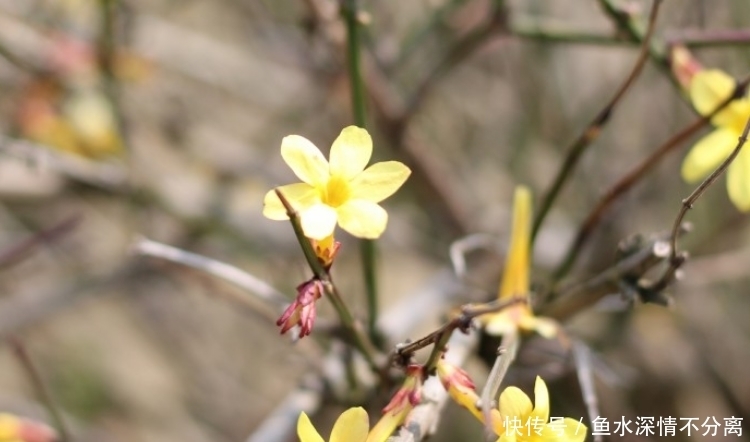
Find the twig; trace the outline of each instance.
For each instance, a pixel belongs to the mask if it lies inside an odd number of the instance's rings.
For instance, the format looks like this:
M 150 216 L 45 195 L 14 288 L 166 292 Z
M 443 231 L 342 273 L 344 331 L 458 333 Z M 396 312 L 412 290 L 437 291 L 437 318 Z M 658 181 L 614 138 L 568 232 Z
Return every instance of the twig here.
M 76 216 L 72 216 L 56 224 L 49 228 L 39 231 L 24 239 L 12 246 L 0 251 L 0 269 L 8 267 L 24 259 L 38 246 L 43 244 L 52 242 L 70 232 L 77 227 L 80 221 L 80 217 Z
M 750 29 L 681 29 L 667 32 L 665 39 L 668 44 L 680 44 L 691 47 L 727 46 L 732 45 L 747 45 L 750 40 Z
M 631 12 L 624 10 L 617 6 L 613 0 L 599 0 L 599 4 L 610 19 L 614 22 L 618 29 L 625 32 L 634 41 L 638 43 L 649 42 L 648 30 L 644 33 L 641 25 Z M 663 69 L 669 69 L 668 59 L 664 50 L 663 46 L 658 46 L 655 42 L 651 42 L 647 45 L 650 57 Z M 670 78 L 674 81 L 674 77 Z
M 316 255 L 308 238 L 304 235 L 298 214 L 280 190 L 276 188 L 275 192 L 279 199 L 285 207 L 294 231 L 309 266 L 316 278 L 321 281 L 327 296 L 336 310 L 343 326 L 350 332 L 353 343 L 360 352 L 374 373 L 382 374 L 381 368 L 376 360 L 379 353 L 360 324 L 351 313 L 340 295 L 330 276 Z
M 387 442 L 419 442 L 433 434 L 437 427 L 442 410 L 447 403 L 448 395 L 441 383 L 434 375 L 426 381 L 422 389 L 423 401 L 411 411 L 407 417 L 406 421 L 397 434 L 389 438 Z M 449 349 L 445 354 L 445 360 L 449 363 L 456 366 L 462 366 L 472 352 L 477 342 L 477 335 L 467 335 L 460 333 L 454 333 L 447 345 Z
M 616 200 L 628 191 L 669 154 L 681 145 L 701 129 L 710 123 L 712 117 L 722 110 L 738 96 L 742 95 L 750 82 L 750 75 L 739 83 L 736 93 L 725 100 L 712 112 L 695 120 L 670 138 L 650 155 L 638 164 L 607 190 L 581 224 L 561 263 L 553 273 L 555 281 L 559 280 L 570 271 L 583 247 L 607 211 Z
M 413 293 L 399 297 L 400 301 L 388 309 L 380 318 L 378 323 L 379 327 L 387 333 L 386 338 L 392 340 L 402 339 L 411 334 L 419 325 L 429 318 L 436 317 L 462 293 L 462 286 L 450 270 L 446 269 L 433 276 L 423 288 Z M 257 431 L 248 437 L 247 442 L 286 442 L 293 433 L 300 411 L 310 414 L 316 411 L 318 407 L 302 408 L 304 404 L 313 404 L 318 406 L 322 404 L 323 388 L 315 389 L 310 388 L 307 380 L 303 380 L 298 388 L 289 395 L 267 418 Z M 450 343 L 451 350 L 447 356 L 452 363 L 460 363 L 461 352 L 465 352 L 464 360 L 474 345 L 470 342 L 466 345 L 467 339 L 474 339 L 458 333 Z M 313 393 L 315 402 L 301 401 L 294 398 L 299 395 L 305 396 Z M 439 412 L 435 405 L 431 405 L 433 411 L 429 414 L 435 419 Z M 269 432 L 271 427 L 264 422 L 273 421 L 274 432 Z M 428 408 L 428 403 L 416 407 L 421 410 Z M 436 391 L 444 390 L 441 384 Z M 296 409 L 293 404 L 298 404 Z
M 587 149 L 599 136 L 603 128 L 609 120 L 621 99 L 634 83 L 641 73 L 650 54 L 650 43 L 655 27 L 661 0 L 654 0 L 649 17 L 648 29 L 642 42 L 639 56 L 632 70 L 610 100 L 587 126 L 573 143 L 568 147 L 566 156 L 549 189 L 543 197 L 539 210 L 534 220 L 531 237 L 533 243 L 549 211 L 568 180 L 572 174 L 582 155 Z
M 347 28 L 347 61 L 352 103 L 352 110 L 355 124 L 362 128 L 366 127 L 365 91 L 361 69 L 360 55 L 361 51 L 360 34 L 359 0 L 343 0 L 341 4 L 341 11 Z M 362 271 L 364 280 L 368 314 L 367 327 L 368 333 L 371 339 L 376 340 L 378 334 L 376 328 L 379 306 L 377 284 L 377 252 L 375 240 L 363 239 L 360 242 L 360 251 Z
M 65 423 L 59 408 L 53 399 L 44 382 L 37 368 L 29 354 L 23 342 L 18 338 L 14 336 L 9 336 L 7 341 L 16 357 L 26 373 L 39 398 L 46 408 L 58 432 L 60 442 L 67 442 L 71 441 L 70 433 Z
M 498 240 L 492 235 L 481 233 L 466 236 L 455 241 L 449 246 L 449 254 L 454 273 L 458 278 L 463 280 L 466 276 L 467 272 L 466 257 L 466 253 L 482 248 L 496 248 Z
M 496 437 L 492 429 L 491 411 L 495 403 L 495 399 L 507 372 L 510 366 L 515 359 L 517 355 L 520 343 L 520 337 L 517 331 L 513 331 L 505 334 L 502 338 L 501 344 L 498 350 L 498 354 L 496 358 L 480 397 L 482 413 L 485 421 L 485 435 L 487 439 Z
M 684 262 L 687 258 L 687 253 L 678 253 L 677 246 L 677 242 L 682 222 L 687 213 L 708 188 L 713 185 L 720 176 L 724 173 L 740 152 L 745 144 L 750 130 L 750 117 L 738 139 L 738 143 L 732 152 L 717 169 L 712 172 L 688 197 L 682 200 L 681 208 L 674 222 L 670 237 L 671 250 L 670 259 L 670 266 L 659 281 L 655 285 L 657 289 L 673 278 L 674 273 Z
M 638 251 L 627 256 L 612 266 L 586 281 L 582 282 L 548 295 L 543 303 L 537 307 L 539 315 L 551 317 L 561 322 L 594 304 L 608 294 L 618 292 L 620 288 L 619 283 L 627 276 L 643 275 L 650 269 L 667 259 L 671 253 L 667 234 L 663 236 L 650 241 Z
M 131 248 L 132 252 L 139 255 L 155 257 L 177 263 L 200 270 L 229 282 L 247 291 L 260 299 L 277 307 L 283 307 L 289 303 L 288 299 L 279 291 L 266 282 L 239 268 L 201 255 L 185 251 L 171 246 L 144 238 L 136 239 Z
M 590 421 L 601 415 L 599 408 L 598 400 L 594 383 L 591 358 L 591 350 L 582 341 L 574 340 L 573 345 L 573 352 L 577 376 L 588 415 Z M 594 442 L 603 442 L 603 437 L 600 435 L 593 435 Z
M 470 329 L 472 321 L 479 316 L 491 313 L 495 313 L 516 304 L 526 302 L 528 297 L 526 295 L 500 300 L 496 300 L 485 304 L 464 306 L 459 315 L 436 330 L 430 333 L 424 337 L 410 343 L 397 346 L 395 353 L 397 358 L 401 360 L 408 360 L 415 352 L 432 344 L 436 344 L 446 340 L 445 335 L 449 335 L 456 329 L 466 332 Z M 428 362 L 426 365 L 428 374 L 431 368 Z

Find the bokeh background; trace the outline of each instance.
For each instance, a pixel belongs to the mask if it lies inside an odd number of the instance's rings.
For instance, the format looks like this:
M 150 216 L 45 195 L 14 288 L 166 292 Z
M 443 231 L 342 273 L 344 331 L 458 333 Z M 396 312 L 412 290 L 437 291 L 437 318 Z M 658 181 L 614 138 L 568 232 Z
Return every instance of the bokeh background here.
M 308 273 L 289 224 L 267 220 L 261 216 L 263 194 L 272 187 L 297 181 L 279 155 L 280 140 L 287 134 L 305 135 L 325 152 L 341 129 L 353 123 L 345 58 L 345 30 L 335 1 L 181 0 L 1 0 L 0 11 L 0 337 L 24 344 L 78 441 L 244 441 L 305 374 L 317 370 L 323 350 L 314 340 L 294 344 L 277 332 L 274 307 L 250 299 L 242 291 L 201 272 L 132 254 L 133 243 L 143 236 L 235 265 L 291 295 Z M 384 204 L 390 215 L 389 229 L 379 242 L 379 280 L 384 310 L 435 284 L 449 265 L 448 246 L 468 233 L 488 233 L 504 243 L 509 227 L 509 204 L 515 184 L 527 184 L 537 197 L 547 190 L 565 155 L 565 149 L 612 96 L 637 61 L 638 47 L 598 1 L 364 0 L 363 70 L 368 91 L 368 126 L 375 143 L 374 160 L 399 159 L 415 171 L 403 190 Z M 730 205 L 721 179 L 687 216 L 695 228 L 681 244 L 692 254 L 681 281 L 670 289 L 674 306 L 639 305 L 618 312 L 594 307 L 569 321 L 570 332 L 592 348 L 601 412 L 612 420 L 642 416 L 750 418 L 750 385 L 745 368 L 750 362 L 747 217 Z M 662 61 L 651 59 L 583 159 L 545 223 L 535 249 L 535 281 L 541 285 L 565 252 L 579 223 L 608 186 L 697 116 Z M 672 153 L 611 208 L 565 281 L 586 279 L 614 263 L 617 243 L 633 234 L 649 235 L 670 229 L 684 197 L 693 189 L 679 178 L 680 162 L 696 136 Z M 654 45 L 687 39 L 695 59 L 741 78 L 750 71 L 750 4 L 742 0 L 666 0 L 659 15 Z M 49 422 L 31 382 L 9 345 L 0 345 L 0 409 Z M 365 314 L 357 241 L 342 234 L 344 245 L 333 274 L 357 313 Z M 457 408 L 450 408 L 435 440 L 480 439 L 481 429 Z M 490 277 L 469 281 L 452 304 L 493 291 L 503 262 L 501 251 L 482 258 Z M 553 403 L 553 416 L 581 411 L 578 385 L 569 378 L 552 390 L 567 397 Z M 647 16 L 651 1 L 614 2 L 637 17 Z M 439 312 L 393 341 L 418 337 L 437 323 Z M 466 364 L 479 383 L 488 368 L 474 357 Z M 333 324 L 332 311 L 324 304 L 318 327 Z M 673 440 L 708 440 L 702 430 L 690 437 L 680 432 Z M 33 236 L 36 242 L 19 253 L 19 244 Z

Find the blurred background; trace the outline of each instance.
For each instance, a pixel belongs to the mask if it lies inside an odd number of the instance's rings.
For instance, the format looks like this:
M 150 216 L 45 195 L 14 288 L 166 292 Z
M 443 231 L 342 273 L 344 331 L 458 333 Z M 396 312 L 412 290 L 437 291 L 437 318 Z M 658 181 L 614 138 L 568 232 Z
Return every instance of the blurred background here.
M 132 253 L 133 242 L 145 237 L 238 266 L 293 297 L 295 285 L 310 277 L 289 224 L 261 217 L 263 195 L 272 187 L 298 181 L 282 160 L 278 148 L 284 135 L 302 134 L 325 152 L 342 128 L 353 123 L 346 63 L 345 32 L 337 1 L 181 0 L 0 0 L 0 337 L 9 345 L 0 345 L 0 410 L 51 422 L 10 343 L 21 344 L 31 356 L 77 441 L 244 441 L 307 373 L 315 371 L 326 346 L 312 339 L 295 344 L 277 334 L 275 307 L 248 298 L 241 290 L 204 273 Z M 400 159 L 415 171 L 403 190 L 383 204 L 390 214 L 389 228 L 379 243 L 379 281 L 384 311 L 437 282 L 449 266 L 448 246 L 469 233 L 487 233 L 504 243 L 510 226 L 509 202 L 516 184 L 529 185 L 537 200 L 547 191 L 570 145 L 621 85 L 637 60 L 639 46 L 620 20 L 626 14 L 642 32 L 652 1 L 601 1 L 363 0 L 363 69 L 368 95 L 368 128 L 375 142 L 374 161 Z M 750 362 L 747 217 L 730 205 L 722 178 L 687 215 L 695 229 L 680 243 L 692 254 L 681 281 L 670 289 L 673 306 L 640 305 L 618 312 L 592 308 L 570 320 L 568 329 L 594 350 L 600 411 L 612 421 L 648 416 L 711 418 L 750 417 L 750 385 L 744 369 Z M 750 71 L 750 4 L 742 0 L 664 0 L 652 44 L 658 49 L 581 161 L 544 224 L 536 243 L 534 282 L 541 285 L 563 257 L 582 219 L 613 183 L 697 117 L 667 65 L 667 43 L 684 43 L 703 67 L 719 67 L 739 79 Z M 692 189 L 678 175 L 682 157 L 707 127 L 674 150 L 610 208 L 564 281 L 582 281 L 615 263 L 617 243 L 635 234 L 649 235 L 670 230 L 683 199 Z M 333 273 L 357 314 L 365 313 L 357 242 L 342 233 L 343 247 Z M 434 440 L 481 439 L 481 428 L 462 411 L 451 406 Z M 467 302 L 469 293 L 492 294 L 500 274 L 503 253 L 490 254 L 482 264 L 492 275 L 468 283 L 451 304 Z M 575 377 L 553 388 L 553 416 L 583 416 Z M 386 330 L 393 342 L 417 338 L 438 323 L 440 311 L 402 337 Z M 466 364 L 480 384 L 488 369 L 478 357 Z M 673 440 L 708 440 L 704 427 L 690 436 L 680 431 Z M 331 308 L 321 303 L 320 328 L 334 322 Z M 331 425 L 320 419 L 323 434 Z

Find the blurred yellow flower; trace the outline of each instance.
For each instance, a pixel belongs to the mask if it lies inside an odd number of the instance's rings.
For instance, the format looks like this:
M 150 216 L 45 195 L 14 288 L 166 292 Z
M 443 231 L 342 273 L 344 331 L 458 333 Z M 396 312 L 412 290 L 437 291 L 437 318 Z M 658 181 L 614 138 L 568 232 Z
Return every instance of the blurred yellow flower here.
M 0 442 L 52 442 L 57 440 L 58 438 L 54 430 L 42 423 L 29 420 L 13 415 L 5 413 L 0 413 Z
M 750 100 L 747 96 L 734 100 L 710 120 L 716 129 L 696 142 L 682 164 L 682 177 L 689 182 L 696 182 L 709 174 L 725 160 L 736 146 L 750 115 Z M 694 75 L 690 83 L 690 95 L 693 106 L 702 115 L 707 115 L 734 93 L 737 84 L 733 78 L 721 70 L 702 70 Z M 741 211 L 750 211 L 750 149 L 744 148 L 729 167 L 727 173 L 727 187 L 730 200 Z
M 0 442 L 22 442 L 20 436 L 21 420 L 18 418 L 12 415 L 0 413 Z
M 499 437 L 498 442 L 583 442 L 587 433 L 587 426 L 571 418 L 554 418 L 550 422 L 549 395 L 546 384 L 541 378 L 537 376 L 534 390 L 535 400 L 533 404 L 530 399 L 524 392 L 516 387 L 508 387 L 501 393 L 497 410 L 492 410 L 492 428 Z
M 292 170 L 304 182 L 282 186 L 278 188 L 300 214 L 302 227 L 307 237 L 318 240 L 331 236 L 337 223 L 346 231 L 357 237 L 372 239 L 378 238 L 387 226 L 388 214 L 378 203 L 396 192 L 410 175 L 410 169 L 398 161 L 379 162 L 365 169 L 372 155 L 372 140 L 367 130 L 354 126 L 345 127 L 331 147 L 329 163 L 317 147 L 306 138 L 296 135 L 287 136 L 282 140 L 281 155 Z M 274 220 L 288 220 L 286 211 L 273 190 L 265 195 L 263 215 Z
M 511 299 L 515 297 L 525 297 L 527 301 L 514 304 L 496 313 L 491 313 L 480 316 L 479 320 L 484 326 L 486 332 L 492 335 L 502 335 L 519 330 L 526 331 L 534 331 L 547 338 L 553 337 L 558 332 L 558 324 L 552 319 L 535 316 L 529 305 L 529 297 L 530 239 L 532 203 L 530 190 L 523 186 L 518 186 L 514 193 L 513 220 L 511 238 L 502 279 L 498 294 L 498 300 L 502 301 Z
M 334 424 L 329 441 L 332 442 L 365 442 L 368 436 L 369 426 L 368 416 L 365 410 L 360 407 L 353 407 L 342 413 Z M 324 442 L 324 440 L 312 424 L 308 416 L 302 411 L 298 420 L 297 430 L 298 436 L 301 442 Z

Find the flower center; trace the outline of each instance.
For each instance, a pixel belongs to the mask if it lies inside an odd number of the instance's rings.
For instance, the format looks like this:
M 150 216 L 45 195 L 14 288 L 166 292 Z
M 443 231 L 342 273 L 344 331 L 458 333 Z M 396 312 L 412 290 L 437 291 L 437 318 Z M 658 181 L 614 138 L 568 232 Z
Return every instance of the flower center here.
M 342 177 L 338 176 L 331 176 L 326 185 L 325 192 L 322 198 L 324 203 L 335 208 L 340 206 L 346 202 L 349 198 L 351 193 L 348 181 Z

